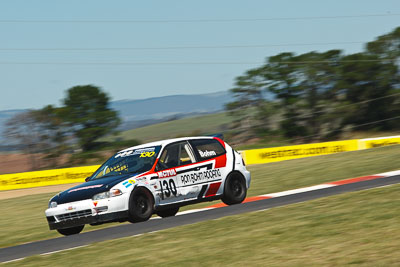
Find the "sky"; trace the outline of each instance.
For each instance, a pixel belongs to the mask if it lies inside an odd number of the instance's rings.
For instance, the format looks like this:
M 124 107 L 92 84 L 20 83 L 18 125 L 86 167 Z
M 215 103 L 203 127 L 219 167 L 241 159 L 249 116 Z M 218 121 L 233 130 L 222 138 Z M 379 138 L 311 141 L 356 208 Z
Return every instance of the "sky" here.
M 234 86 L 235 78 L 249 69 L 260 66 L 268 57 L 284 52 L 304 53 L 311 51 L 325 51 L 331 49 L 342 49 L 346 54 L 363 51 L 363 44 L 400 26 L 400 0 L 340 0 L 332 1 L 310 0 L 259 0 L 217 0 L 190 1 L 186 0 L 154 0 L 142 1 L 120 0 L 71 0 L 67 1 L 43 0 L 1 0 L 0 8 L 0 110 L 28 108 L 40 108 L 48 104 L 60 105 L 67 89 L 77 85 L 93 84 L 100 87 L 109 94 L 112 100 L 139 99 L 179 94 L 202 94 L 229 90 Z

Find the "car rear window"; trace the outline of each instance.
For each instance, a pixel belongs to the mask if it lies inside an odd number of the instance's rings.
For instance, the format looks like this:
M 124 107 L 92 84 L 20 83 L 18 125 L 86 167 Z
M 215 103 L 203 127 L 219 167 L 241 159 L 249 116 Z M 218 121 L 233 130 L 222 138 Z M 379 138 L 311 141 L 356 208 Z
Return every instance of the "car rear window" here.
M 218 141 L 214 139 L 197 139 L 195 140 L 190 140 L 191 145 L 192 145 L 195 152 L 200 161 L 216 157 L 225 154 L 226 152 L 224 148 L 219 141 Z

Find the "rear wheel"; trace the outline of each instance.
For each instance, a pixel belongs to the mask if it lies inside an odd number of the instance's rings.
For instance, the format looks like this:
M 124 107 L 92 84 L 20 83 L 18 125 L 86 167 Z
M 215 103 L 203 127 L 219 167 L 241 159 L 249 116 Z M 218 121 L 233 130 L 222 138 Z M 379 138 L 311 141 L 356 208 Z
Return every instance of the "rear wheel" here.
M 61 234 L 67 236 L 71 235 L 78 234 L 84 229 L 84 225 L 80 225 L 82 226 L 71 227 L 73 228 L 57 229 L 57 231 Z
M 171 208 L 163 210 L 157 211 L 156 214 L 161 217 L 163 218 L 168 217 L 175 216 L 179 210 L 179 207 L 174 207 L 176 208 Z
M 129 206 L 128 220 L 133 223 L 146 221 L 152 216 L 154 203 L 153 199 L 151 195 L 147 190 L 139 189 L 134 191 L 131 195 L 130 199 Z
M 237 173 L 231 173 L 227 178 L 225 182 L 224 191 L 222 198 L 222 200 L 225 204 L 229 205 L 241 203 L 245 199 L 247 192 L 246 183 L 244 178 L 241 174 Z

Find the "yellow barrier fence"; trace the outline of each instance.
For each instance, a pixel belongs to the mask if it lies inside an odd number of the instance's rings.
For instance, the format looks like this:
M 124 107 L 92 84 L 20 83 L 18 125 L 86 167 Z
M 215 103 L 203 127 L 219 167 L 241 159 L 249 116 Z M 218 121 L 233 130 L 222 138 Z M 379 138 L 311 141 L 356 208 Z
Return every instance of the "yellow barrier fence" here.
M 365 149 L 396 144 L 400 144 L 400 136 L 393 136 L 389 137 L 373 138 L 342 141 L 338 141 L 290 146 L 248 150 L 242 151 L 243 156 L 246 164 L 256 164 L 274 162 L 292 159 L 322 155 Z M 69 168 L 30 172 L 0 175 L 0 191 L 44 186 L 84 182 L 84 179 L 92 174 L 100 165 L 92 166 Z
M 359 142 L 359 149 L 367 149 L 385 146 L 391 145 L 400 144 L 400 136 L 392 136 L 390 137 L 370 138 L 364 139 L 360 139 Z
M 337 153 L 342 152 L 358 150 L 358 140 L 350 140 L 346 141 L 339 141 L 300 145 L 268 148 L 248 150 L 244 151 L 244 156 L 247 164 L 256 164 L 273 162 L 286 160 L 307 157 Z
M 95 165 L 97 166 L 92 166 L 69 168 L 49 170 L 29 172 L 9 174 L 0 175 L 0 191 L 5 190 L 19 189 L 26 188 L 54 185 L 73 183 L 77 183 L 84 182 L 85 178 L 91 175 L 100 165 Z

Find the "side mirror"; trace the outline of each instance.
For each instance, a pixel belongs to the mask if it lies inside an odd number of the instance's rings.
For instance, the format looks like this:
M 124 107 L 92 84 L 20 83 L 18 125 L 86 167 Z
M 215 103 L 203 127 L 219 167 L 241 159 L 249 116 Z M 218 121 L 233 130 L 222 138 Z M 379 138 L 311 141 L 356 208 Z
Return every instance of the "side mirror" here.
M 156 173 L 157 172 L 161 170 L 162 169 L 159 163 L 158 163 L 155 168 Z
M 85 182 L 88 182 L 90 179 L 90 177 L 86 177 L 85 180 Z

